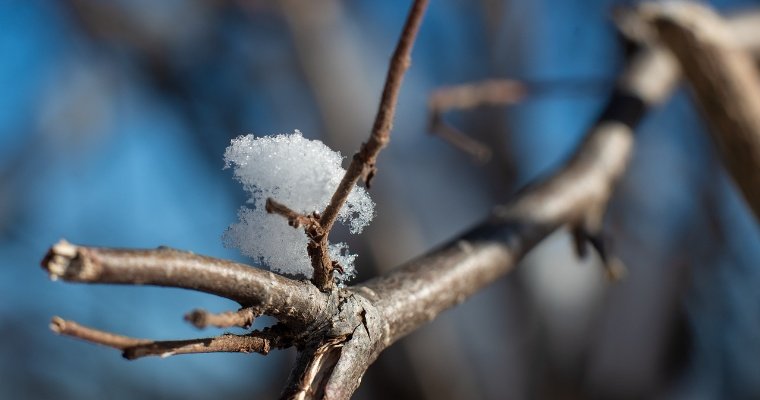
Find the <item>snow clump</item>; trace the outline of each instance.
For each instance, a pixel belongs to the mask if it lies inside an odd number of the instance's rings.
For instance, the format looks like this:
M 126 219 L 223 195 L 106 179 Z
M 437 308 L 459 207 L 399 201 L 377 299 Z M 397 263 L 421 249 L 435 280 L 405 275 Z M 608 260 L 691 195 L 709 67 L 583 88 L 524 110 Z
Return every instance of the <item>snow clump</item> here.
M 266 213 L 265 206 L 268 197 L 302 214 L 323 211 L 346 171 L 341 166 L 341 153 L 332 150 L 319 140 L 310 140 L 303 137 L 299 130 L 292 134 L 284 134 L 263 137 L 243 136 L 233 139 L 224 156 L 225 168 L 233 167 L 235 179 L 239 181 L 250 196 L 247 202 L 250 206 L 242 206 L 238 212 L 239 222 L 233 224 L 224 232 L 223 239 L 226 246 L 240 249 L 242 253 L 269 267 L 273 271 L 293 275 L 312 276 L 312 267 L 307 252 L 308 239 L 303 229 L 290 227 L 284 216 Z M 374 218 L 374 204 L 365 188 L 355 186 L 339 213 L 338 221 L 349 227 L 351 233 L 358 234 Z M 339 284 L 355 276 L 354 262 L 357 256 L 349 252 L 346 243 L 329 244 L 329 255 L 343 267 L 344 273 L 335 272 Z

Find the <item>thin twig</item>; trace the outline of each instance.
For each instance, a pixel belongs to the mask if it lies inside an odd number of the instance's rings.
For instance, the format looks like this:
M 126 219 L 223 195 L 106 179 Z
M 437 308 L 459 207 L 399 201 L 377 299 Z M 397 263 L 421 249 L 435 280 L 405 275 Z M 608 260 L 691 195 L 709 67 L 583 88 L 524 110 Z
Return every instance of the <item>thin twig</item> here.
M 151 343 L 151 340 L 138 339 L 111 333 L 86 327 L 72 321 L 65 320 L 60 317 L 56 316 L 51 319 L 50 329 L 57 334 L 78 338 L 90 342 L 110 347 L 121 350 L 140 345 Z
M 429 131 L 454 147 L 469 155 L 478 163 L 485 163 L 491 159 L 492 151 L 489 147 L 477 140 L 472 138 L 444 120 L 440 114 L 435 114 L 430 117 Z
M 202 309 L 196 309 L 185 315 L 184 319 L 199 329 L 203 329 L 209 326 L 213 326 L 219 328 L 237 327 L 248 328 L 252 325 L 254 320 L 257 315 L 253 307 L 246 307 L 236 311 L 231 311 L 219 313 L 212 313 Z
M 234 352 L 268 354 L 274 344 L 272 338 L 267 334 L 255 331 L 246 335 L 240 335 L 226 334 L 215 337 L 183 340 L 157 341 L 133 338 L 91 328 L 57 317 L 53 317 L 50 327 L 55 333 L 114 348 L 122 351 L 124 357 L 131 360 L 147 356 L 157 356 L 166 357 L 181 354 L 187 354 L 221 352 Z
M 444 120 L 443 114 L 451 110 L 465 110 L 488 105 L 503 105 L 515 103 L 523 99 L 526 93 L 526 87 L 522 83 L 512 80 L 486 80 L 488 81 L 476 82 L 439 88 L 429 97 L 428 106 L 430 116 L 429 131 L 458 149 L 473 157 L 477 162 L 482 163 L 486 162 L 490 159 L 492 152 L 490 148 L 482 143 L 470 137 Z
M 289 225 L 295 228 L 299 228 L 301 226 L 305 226 L 307 231 L 317 229 L 319 228 L 319 215 L 316 211 L 311 215 L 305 215 L 297 212 L 271 198 L 267 198 L 265 206 L 265 210 L 269 213 L 272 213 L 280 215 L 287 219 Z
M 375 173 L 376 156 L 388 144 L 399 93 L 404 74 L 411 64 L 411 51 L 425 11 L 429 0 L 415 0 L 407 18 L 400 38 L 392 57 L 376 118 L 371 133 L 367 142 L 363 143 L 359 151 L 354 156 L 345 174 L 320 218 L 320 225 L 325 233 L 318 243 L 318 252 L 310 252 L 314 272 L 313 281 L 316 286 L 322 290 L 330 290 L 334 285 L 332 275 L 333 267 L 328 254 L 327 240 L 330 232 L 337 218 L 339 212 L 359 179 L 363 178 L 368 188 Z

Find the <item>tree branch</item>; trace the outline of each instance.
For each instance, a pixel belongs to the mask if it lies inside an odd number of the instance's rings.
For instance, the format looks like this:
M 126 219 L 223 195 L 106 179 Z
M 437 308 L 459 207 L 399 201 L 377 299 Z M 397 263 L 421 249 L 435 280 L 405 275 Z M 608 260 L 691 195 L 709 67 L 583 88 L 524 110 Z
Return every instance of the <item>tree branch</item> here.
M 321 293 L 314 286 L 234 263 L 167 249 L 141 251 L 115 250 L 81 247 L 62 242 L 53 247 L 43 262 L 53 278 L 60 277 L 70 281 L 155 285 L 181 287 L 221 295 L 280 318 L 284 325 L 277 338 L 299 345 L 299 361 L 291 376 L 284 396 L 290 398 L 315 398 L 348 399 L 368 367 L 384 349 L 405 335 L 511 270 L 524 254 L 555 229 L 565 224 L 593 227 L 598 225 L 614 186 L 624 169 L 632 146 L 632 131 L 648 107 L 659 103 L 666 97 L 678 76 L 677 68 L 666 52 L 650 47 L 634 59 L 624 73 L 606 109 L 568 164 L 551 177 L 520 192 L 513 202 L 496 210 L 490 219 L 447 245 L 363 285 Z M 164 354 L 165 347 L 139 342 L 125 342 L 148 354 Z M 189 351 L 208 349 L 208 343 L 195 341 L 176 343 L 171 347 Z M 116 341 L 122 349 L 124 337 L 108 336 L 97 343 Z M 134 349 L 129 355 L 144 354 Z
M 720 153 L 724 164 L 738 186 L 756 217 L 760 222 L 760 81 L 751 55 L 741 47 L 737 37 L 726 22 L 708 8 L 695 3 L 674 2 L 663 4 L 646 4 L 640 9 L 643 16 L 652 23 L 662 41 L 676 57 L 691 88 L 695 99 L 712 128 L 710 131 Z
M 282 320 L 297 323 L 307 323 L 314 320 L 324 306 L 327 298 L 310 284 L 289 279 L 273 273 L 241 264 L 162 247 L 154 250 L 127 250 L 77 246 L 62 240 L 50 248 L 41 264 L 53 280 L 60 278 L 72 282 L 150 285 L 181 288 L 209 293 L 236 301 L 245 307 L 253 306 L 262 313 Z
M 408 15 L 400 38 L 392 57 L 376 118 L 368 141 L 362 144 L 359 152 L 355 154 L 345 174 L 320 218 L 320 226 L 325 232 L 319 243 L 319 254 L 310 254 L 315 269 L 312 281 L 322 290 L 330 290 L 334 285 L 332 275 L 333 267 L 329 257 L 327 243 L 329 234 L 337 218 L 338 214 L 358 180 L 363 177 L 368 188 L 374 175 L 377 155 L 389 142 L 397 101 L 404 74 L 411 64 L 411 51 L 425 11 L 429 0 L 415 0 Z
M 148 356 L 159 356 L 163 358 L 174 355 L 219 352 L 235 352 L 268 354 L 272 347 L 278 346 L 276 339 L 265 333 L 255 331 L 245 335 L 224 334 L 216 337 L 184 340 L 156 341 L 127 337 L 83 326 L 75 322 L 65 320 L 59 317 L 53 317 L 50 327 L 55 333 L 114 348 L 122 351 L 124 358 L 131 360 Z
M 496 209 L 489 219 L 451 242 L 384 275 L 363 284 L 322 293 L 315 286 L 235 263 L 164 248 L 153 250 L 128 250 L 81 247 L 62 241 L 52 247 L 42 263 L 53 279 L 92 283 L 143 284 L 184 288 L 219 295 L 236 301 L 256 314 L 261 313 L 274 316 L 281 321 L 274 329 L 242 336 L 226 335 L 214 338 L 159 342 L 114 335 L 55 318 L 51 327 L 59 333 L 120 349 L 129 357 L 211 351 L 267 351 L 271 348 L 297 345 L 299 357 L 283 396 L 289 398 L 309 399 L 314 398 L 348 399 L 357 387 L 366 369 L 386 347 L 510 271 L 525 254 L 553 231 L 566 224 L 592 235 L 600 234 L 602 217 L 615 185 L 625 170 L 633 145 L 633 131 L 649 108 L 660 103 L 667 97 L 679 76 L 678 66 L 667 51 L 650 45 L 630 61 L 605 109 L 568 162 L 553 175 L 520 191 L 510 203 Z M 426 1 L 417 1 L 414 5 L 392 63 L 377 120 L 370 139 L 354 159 L 344 178 L 346 196 L 362 174 L 369 180 L 377 154 L 387 142 L 399 84 L 408 56 Z M 227 314 L 224 318 L 239 321 L 247 311 L 241 310 L 240 315 Z M 323 215 L 319 222 L 321 227 L 331 227 L 330 219 Z M 338 199 L 333 211 L 340 209 L 344 199 Z
M 615 184 L 625 169 L 633 143 L 633 130 L 648 108 L 663 102 L 678 79 L 677 69 L 668 54 L 658 49 L 650 48 L 631 61 L 606 109 L 569 162 L 554 175 L 521 191 L 511 203 L 497 209 L 489 220 L 441 248 L 403 266 L 386 276 L 376 278 L 362 285 L 371 292 L 375 304 L 387 320 L 390 342 L 397 340 L 436 316 L 442 311 L 462 301 L 499 277 L 509 272 L 520 259 L 539 242 L 560 226 L 567 224 L 599 223 Z
M 315 398 L 348 399 L 367 368 L 385 348 L 510 271 L 528 251 L 557 228 L 566 224 L 594 227 L 599 224 L 615 183 L 624 171 L 633 143 L 633 130 L 649 107 L 659 104 L 667 97 L 678 78 L 678 69 L 668 53 L 656 48 L 647 48 L 632 61 L 624 73 L 606 109 L 569 162 L 555 174 L 547 179 L 520 192 L 512 203 L 496 210 L 490 219 L 441 248 L 412 261 L 385 275 L 349 289 L 354 305 L 345 299 L 338 307 L 343 315 L 355 317 L 347 326 L 353 329 L 340 349 L 337 360 L 329 364 L 329 380 L 322 374 L 307 374 L 316 359 L 314 354 L 303 353 L 288 386 L 299 390 L 286 392 L 286 398 Z

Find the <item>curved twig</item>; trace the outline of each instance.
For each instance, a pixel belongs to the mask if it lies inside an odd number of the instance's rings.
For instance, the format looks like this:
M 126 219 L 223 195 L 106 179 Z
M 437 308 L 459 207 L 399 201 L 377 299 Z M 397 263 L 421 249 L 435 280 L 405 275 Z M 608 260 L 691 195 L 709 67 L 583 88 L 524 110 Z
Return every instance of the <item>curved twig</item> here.
M 163 358 L 174 355 L 219 352 L 234 352 L 268 354 L 272 347 L 278 346 L 276 339 L 265 333 L 255 331 L 245 335 L 224 334 L 216 337 L 182 340 L 160 341 L 133 338 L 91 328 L 55 316 L 50 323 L 51 330 L 58 334 L 75 338 L 121 350 L 124 358 L 131 360 L 148 356 L 159 356 Z

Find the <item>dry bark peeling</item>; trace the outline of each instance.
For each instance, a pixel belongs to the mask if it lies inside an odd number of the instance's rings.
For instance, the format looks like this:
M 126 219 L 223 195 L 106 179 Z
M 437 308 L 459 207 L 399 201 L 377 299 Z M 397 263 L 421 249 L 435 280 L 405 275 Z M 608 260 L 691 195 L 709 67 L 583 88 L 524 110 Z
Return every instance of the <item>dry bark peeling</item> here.
M 211 338 L 170 341 L 156 341 L 130 338 L 92 329 L 55 317 L 51 325 L 55 332 L 119 349 L 128 359 L 157 354 L 163 356 L 211 351 L 256 352 L 264 354 L 274 348 L 295 347 L 300 353 L 281 397 L 297 399 L 348 399 L 359 385 L 366 370 L 383 350 L 449 308 L 459 303 L 511 270 L 528 251 L 560 226 L 569 225 L 581 233 L 579 240 L 597 240 L 601 234 L 601 220 L 616 183 L 624 172 L 633 147 L 633 131 L 648 109 L 665 100 L 680 77 L 678 65 L 666 50 L 649 43 L 633 57 L 622 74 L 606 108 L 569 161 L 553 174 L 519 192 L 511 202 L 496 209 L 487 220 L 445 245 L 372 280 L 345 288 L 319 287 L 318 282 L 299 281 L 237 263 L 166 248 L 147 250 L 108 249 L 75 245 L 62 241 L 52 247 L 41 263 L 52 278 L 73 282 L 165 286 L 200 291 L 237 301 L 242 309 L 221 314 L 195 310 L 186 319 L 197 326 L 248 326 L 258 315 L 270 315 L 279 321 L 274 326 L 244 335 L 223 335 Z M 371 139 L 354 160 L 346 178 L 351 188 L 360 177 L 373 170 L 376 154 L 387 143 L 392 111 L 382 106 Z M 314 224 L 317 217 L 289 215 L 285 207 L 277 209 L 297 225 Z M 389 73 L 389 79 L 398 82 L 382 98 L 394 104 L 401 78 L 400 73 Z M 426 2 L 416 1 L 407 26 L 418 24 Z M 400 53 L 405 61 L 412 43 L 402 40 Z M 330 218 L 322 214 L 319 225 L 326 228 Z M 393 64 L 391 70 L 407 66 Z M 413 35 L 405 34 L 401 38 L 413 39 Z M 374 139 L 376 132 L 387 132 Z

